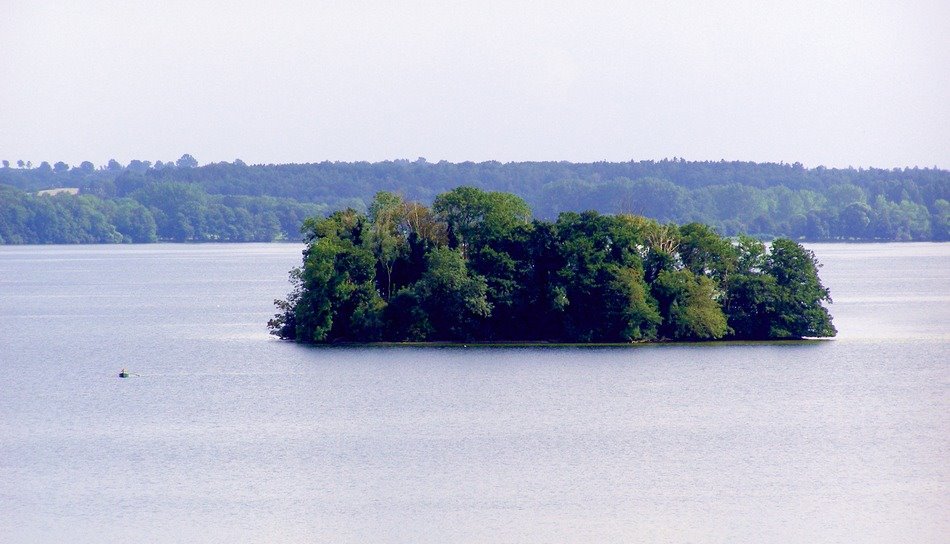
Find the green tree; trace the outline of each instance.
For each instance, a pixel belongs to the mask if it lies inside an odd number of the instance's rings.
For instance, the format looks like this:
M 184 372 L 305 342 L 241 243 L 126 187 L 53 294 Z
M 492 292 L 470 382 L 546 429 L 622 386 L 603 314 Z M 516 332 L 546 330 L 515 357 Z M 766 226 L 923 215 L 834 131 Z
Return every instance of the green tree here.
M 778 289 L 775 278 L 771 275 L 760 273 L 735 274 L 729 284 L 727 311 L 727 321 L 734 337 L 742 339 L 765 339 L 773 337 L 772 330 L 772 322 L 776 315 L 777 309 L 777 297 Z
M 420 342 L 428 340 L 433 332 L 433 327 L 426 312 L 423 307 L 419 297 L 413 288 L 402 288 L 390 300 L 384 311 L 385 339 L 400 342 Z
M 718 296 L 714 282 L 708 277 L 696 275 L 686 269 L 676 271 L 664 270 L 660 272 L 653 287 L 654 294 L 658 301 L 663 319 L 661 334 L 669 338 L 678 339 L 721 339 L 728 331 L 727 320 L 717 300 Z
M 414 287 L 422 307 L 428 316 L 433 331 L 431 337 L 436 340 L 470 340 L 476 338 L 483 321 L 491 315 L 492 308 L 486 297 L 487 286 L 484 278 L 469 273 L 466 267 L 465 261 L 459 251 L 446 248 L 435 248 L 427 254 L 427 270 Z
M 848 183 L 833 185 L 827 189 L 826 194 L 828 201 L 829 208 L 836 213 L 854 203 L 867 203 L 867 197 L 865 192 L 861 187 Z
M 696 223 L 690 223 L 679 228 L 679 242 L 677 249 L 684 266 L 695 275 L 709 276 L 723 286 L 727 283 L 730 273 L 734 271 L 737 265 L 738 256 L 735 248 L 728 240 L 721 237 L 717 234 L 707 225 Z
M 450 232 L 455 238 L 455 245 L 460 248 L 463 257 L 467 257 L 470 246 L 479 246 L 491 240 L 505 236 L 514 227 L 528 223 L 531 215 L 530 209 L 524 200 L 510 193 L 487 192 L 471 187 L 460 187 L 436 197 L 433 210 L 439 219 L 446 222 Z
M 564 315 L 564 335 L 569 341 L 588 342 L 625 342 L 654 338 L 659 316 L 645 282 L 641 255 L 645 250 L 645 238 L 659 225 L 649 220 L 640 221 L 632 216 L 603 216 L 592 211 L 581 214 L 567 213 L 561 215 L 556 224 L 560 259 L 563 264 L 557 274 L 556 288 L 549 298 Z
M 836 332 L 829 312 L 821 303 L 831 301 L 830 293 L 821 283 L 817 272 L 819 265 L 813 253 L 791 240 L 780 238 L 771 243 L 763 272 L 775 278 L 775 305 L 769 335 L 774 338 L 792 338 L 834 336 Z
M 846 237 L 851 238 L 863 239 L 867 237 L 869 225 L 871 224 L 874 213 L 870 206 L 862 202 L 855 202 L 846 206 L 839 214 L 839 220 L 842 234 Z
M 612 276 L 605 290 L 605 329 L 603 335 L 604 340 L 626 342 L 650 340 L 656 338 L 657 328 L 662 321 L 656 302 L 650 294 L 649 286 L 644 282 L 642 269 L 630 267 L 626 268 L 612 265 L 607 268 L 608 275 Z
M 188 154 L 184 154 L 176 161 L 175 165 L 179 168 L 185 169 L 186 168 L 195 168 L 198 166 L 198 162 L 192 155 Z
M 112 213 L 112 222 L 125 241 L 135 243 L 148 243 L 157 241 L 157 228 L 154 218 L 147 208 L 132 199 L 115 200 L 115 207 Z
M 341 340 L 357 340 L 366 341 L 378 339 L 382 333 L 382 314 L 384 306 L 375 288 L 375 258 L 361 243 L 366 225 L 365 218 L 351 210 L 336 213 L 327 218 L 307 220 L 304 227 L 308 243 L 302 268 L 291 276 L 296 286 L 287 300 L 278 302 L 278 309 L 284 310 L 271 320 L 271 330 L 276 334 L 308 343 Z
M 945 241 L 950 240 L 950 202 L 945 199 L 939 199 L 934 202 L 932 217 L 932 229 L 934 241 Z
M 378 192 L 374 198 L 369 211 L 370 228 L 365 239 L 368 246 L 376 258 L 378 265 L 384 272 L 386 277 L 385 288 L 385 299 L 390 300 L 393 291 L 392 284 L 393 268 L 397 262 L 409 249 L 408 239 L 399 229 L 402 219 L 402 214 L 405 209 L 401 198 L 397 195 L 387 192 Z
M 772 244 L 767 253 L 763 252 L 760 243 L 753 241 L 746 241 L 738 272 L 730 282 L 727 297 L 728 322 L 736 338 L 751 339 L 818 337 L 834 336 L 836 332 L 830 315 L 822 303 L 831 303 L 829 291 L 820 282 L 817 272 L 819 265 L 812 253 L 793 241 L 786 239 L 777 239 Z

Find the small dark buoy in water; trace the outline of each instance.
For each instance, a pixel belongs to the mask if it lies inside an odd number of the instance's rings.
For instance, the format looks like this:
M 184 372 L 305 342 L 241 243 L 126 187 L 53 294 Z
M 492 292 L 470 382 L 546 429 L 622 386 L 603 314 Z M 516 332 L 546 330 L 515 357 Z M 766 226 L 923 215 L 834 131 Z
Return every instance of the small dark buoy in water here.
M 129 377 L 129 373 L 124 369 L 122 369 L 119 374 L 119 377 L 122 378 L 127 378 Z

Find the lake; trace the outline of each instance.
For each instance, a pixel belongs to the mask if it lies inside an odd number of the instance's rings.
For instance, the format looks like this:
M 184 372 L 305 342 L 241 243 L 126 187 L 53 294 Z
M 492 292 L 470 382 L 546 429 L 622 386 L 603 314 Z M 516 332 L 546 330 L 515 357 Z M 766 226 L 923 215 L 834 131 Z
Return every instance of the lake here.
M 810 244 L 824 266 L 820 276 L 831 289 L 838 339 L 795 343 L 659 345 L 615 348 L 374 348 L 304 347 L 269 338 L 264 324 L 274 312 L 272 301 L 288 291 L 287 271 L 301 260 L 299 244 L 0 247 L 0 542 L 749 542 L 946 542 L 950 531 L 950 244 Z M 116 377 L 122 367 L 134 374 L 129 380 Z

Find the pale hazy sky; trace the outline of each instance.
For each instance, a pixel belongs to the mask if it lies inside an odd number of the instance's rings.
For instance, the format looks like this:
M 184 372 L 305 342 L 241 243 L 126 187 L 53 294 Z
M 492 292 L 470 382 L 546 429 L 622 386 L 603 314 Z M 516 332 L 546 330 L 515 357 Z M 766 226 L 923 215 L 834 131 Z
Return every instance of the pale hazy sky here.
M 0 8 L 0 159 L 105 163 L 108 159 L 175 160 L 187 151 L 203 163 L 240 159 L 253 163 L 410 159 L 615 161 L 683 157 L 690 160 L 800 161 L 807 166 L 950 166 L 950 1 L 627 1 L 405 1 L 91 1 L 2 0 Z

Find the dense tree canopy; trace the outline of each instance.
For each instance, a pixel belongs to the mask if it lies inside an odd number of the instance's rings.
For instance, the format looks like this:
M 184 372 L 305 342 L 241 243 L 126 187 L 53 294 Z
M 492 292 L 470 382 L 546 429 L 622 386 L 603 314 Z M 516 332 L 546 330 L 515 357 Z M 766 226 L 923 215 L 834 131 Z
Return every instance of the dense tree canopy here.
M 406 161 L 264 165 L 248 165 L 239 160 L 198 166 L 197 159 L 187 154 L 174 161 L 132 161 L 125 166 L 113 160 L 99 169 L 87 161 L 77 166 L 45 162 L 34 168 L 32 161 L 6 161 L 0 171 L 0 184 L 25 192 L 64 187 L 77 188 L 91 206 L 102 209 L 100 202 L 129 198 L 145 206 L 155 223 L 157 240 L 209 240 L 236 241 L 299 238 L 299 224 L 304 216 L 349 208 L 366 213 L 378 191 L 387 191 L 427 205 L 444 221 L 451 214 L 459 215 L 458 231 L 451 233 L 464 245 L 471 226 L 465 219 L 478 220 L 485 202 L 469 201 L 464 193 L 451 194 L 434 206 L 435 196 L 463 185 L 496 195 L 483 198 L 510 199 L 506 206 L 523 205 L 523 209 L 506 211 L 512 218 L 523 218 L 529 208 L 537 218 L 554 220 L 563 212 L 593 210 L 610 214 L 637 214 L 665 223 L 705 223 L 727 237 L 746 232 L 763 239 L 778 237 L 809 240 L 950 240 L 950 172 L 934 168 L 858 169 L 803 168 L 800 164 L 764 164 L 744 162 L 692 162 L 673 160 L 577 164 L 565 162 L 473 163 Z M 0 231 L 6 243 L 84 240 L 111 241 L 104 234 L 84 232 L 78 223 L 67 217 L 65 226 L 39 225 L 46 204 L 8 190 L 0 204 L 0 214 L 6 214 L 6 231 Z M 6 209 L 12 200 L 23 212 Z M 44 238 L 60 229 L 60 239 Z M 482 218 L 499 227 L 498 218 Z M 506 204 L 498 201 L 492 205 L 504 210 Z M 124 234 L 112 241 L 126 241 Z M 105 219 L 118 228 L 107 213 Z M 62 228 L 76 232 L 66 236 Z M 30 224 L 23 213 L 35 219 Z M 508 194 L 520 197 L 515 203 Z
M 305 221 L 306 248 L 302 266 L 290 273 L 295 287 L 286 300 L 276 301 L 279 313 L 268 323 L 274 335 L 307 343 L 386 341 L 497 341 L 630 342 L 661 340 L 770 339 L 833 336 L 836 332 L 824 304 L 831 301 L 828 290 L 821 285 L 814 255 L 789 239 L 777 239 L 768 247 L 753 238 L 725 239 L 703 224 L 676 226 L 633 215 L 603 215 L 597 212 L 564 213 L 554 222 L 531 220 L 526 203 L 514 195 L 461 187 L 436 197 L 432 210 L 388 192 L 379 192 L 371 203 L 368 215 L 350 209 Z

